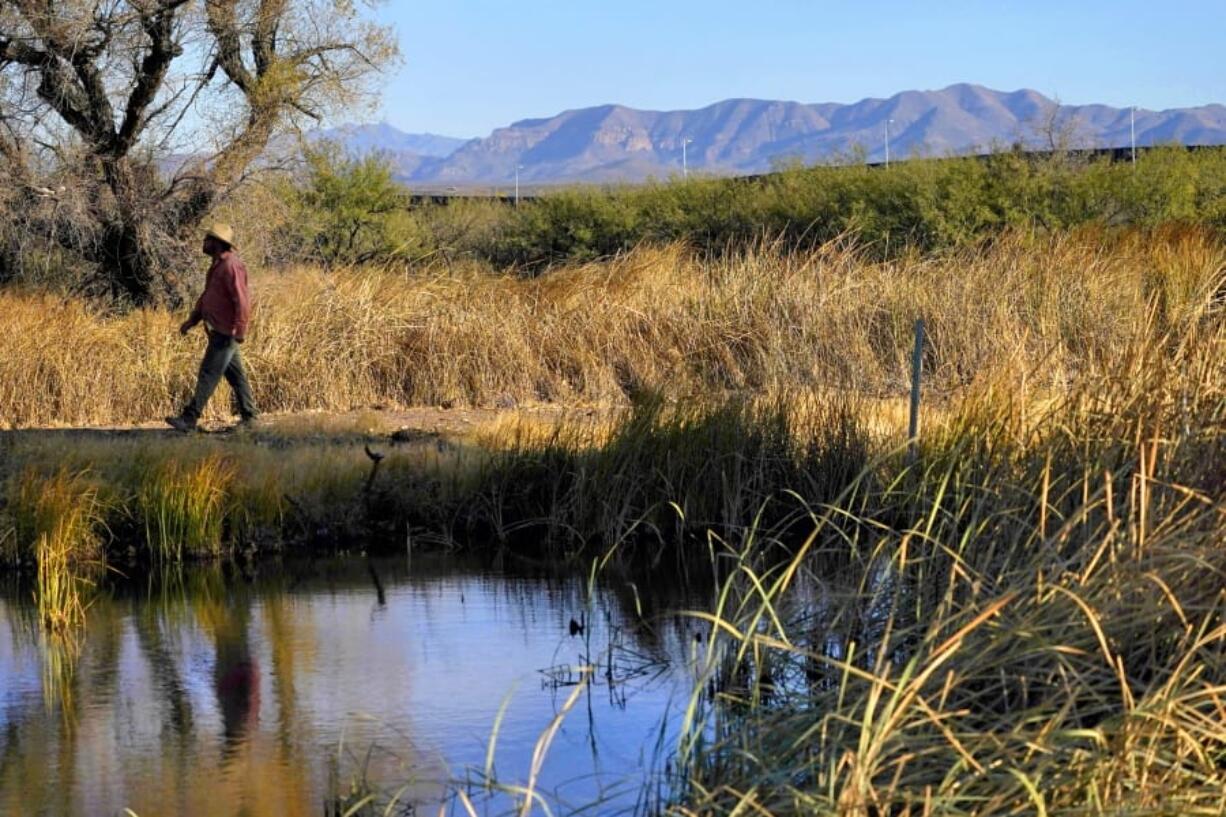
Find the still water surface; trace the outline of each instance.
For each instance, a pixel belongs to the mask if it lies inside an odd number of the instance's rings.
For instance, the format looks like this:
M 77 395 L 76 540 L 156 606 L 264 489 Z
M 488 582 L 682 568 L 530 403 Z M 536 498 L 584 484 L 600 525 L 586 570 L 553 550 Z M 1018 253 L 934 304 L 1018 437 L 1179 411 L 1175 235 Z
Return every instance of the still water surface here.
M 579 667 L 598 661 L 599 669 L 554 738 L 538 784 L 562 813 L 598 801 L 595 814 L 632 810 L 648 776 L 670 752 L 673 735 L 660 732 L 685 706 L 693 681 L 694 625 L 674 616 L 654 615 L 642 590 L 620 580 L 599 587 L 588 605 L 585 580 L 517 574 L 433 560 L 374 562 L 356 559 L 262 568 L 259 576 L 224 575 L 220 569 L 200 570 L 139 590 L 110 591 L 94 603 L 76 648 L 49 642 L 38 633 L 24 590 L 0 598 L 0 813 L 27 815 L 206 815 L 319 815 L 335 786 L 345 789 L 358 773 L 392 791 L 404 785 L 419 814 L 437 813 L 445 782 L 484 768 L 492 729 L 506 699 L 493 761 L 498 780 L 522 785 L 528 778 L 534 745 L 573 690 Z M 584 635 L 571 636 L 569 624 L 583 613 Z M 686 606 L 674 597 L 658 609 Z

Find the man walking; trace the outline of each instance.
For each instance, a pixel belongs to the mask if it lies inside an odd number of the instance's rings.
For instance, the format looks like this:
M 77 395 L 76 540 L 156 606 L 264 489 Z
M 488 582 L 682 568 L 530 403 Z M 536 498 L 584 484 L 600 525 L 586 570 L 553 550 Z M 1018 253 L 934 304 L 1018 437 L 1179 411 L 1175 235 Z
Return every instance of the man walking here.
M 181 431 L 193 431 L 220 379 L 224 376 L 234 393 L 242 423 L 250 423 L 258 416 L 238 347 L 245 340 L 250 314 L 247 270 L 235 251 L 233 231 L 229 225 L 215 224 L 205 232 L 202 251 L 212 259 L 212 264 L 207 274 L 205 288 L 190 316 L 180 327 L 180 333 L 185 335 L 202 320 L 206 325 L 208 340 L 193 397 L 179 415 L 166 418 L 168 424 Z

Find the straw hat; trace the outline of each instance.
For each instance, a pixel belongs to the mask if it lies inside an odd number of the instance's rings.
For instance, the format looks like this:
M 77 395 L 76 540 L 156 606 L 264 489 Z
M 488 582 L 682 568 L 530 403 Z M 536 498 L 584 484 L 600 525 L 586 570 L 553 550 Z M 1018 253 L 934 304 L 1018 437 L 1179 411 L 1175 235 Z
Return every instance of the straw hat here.
M 215 223 L 205 230 L 205 237 L 212 237 L 225 243 L 232 248 L 236 248 L 233 229 L 230 225 L 221 223 Z

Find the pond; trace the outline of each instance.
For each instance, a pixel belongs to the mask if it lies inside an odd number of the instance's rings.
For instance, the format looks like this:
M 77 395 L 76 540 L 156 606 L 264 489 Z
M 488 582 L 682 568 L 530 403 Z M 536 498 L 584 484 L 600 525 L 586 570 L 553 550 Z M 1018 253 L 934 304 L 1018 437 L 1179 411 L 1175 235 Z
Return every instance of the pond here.
M 411 560 L 338 559 L 249 569 L 197 568 L 134 588 L 132 581 L 117 583 L 94 599 L 84 630 L 68 643 L 41 635 L 25 589 L 0 597 L 0 813 L 30 815 L 234 815 L 327 814 L 339 795 L 381 791 L 381 803 L 399 793 L 395 814 L 436 813 L 461 779 L 492 813 L 511 810 L 515 799 L 481 789 L 493 734 L 492 773 L 498 784 L 525 785 L 532 777 L 533 750 L 556 716 L 566 711 L 535 781 L 555 814 L 597 804 L 593 813 L 631 812 L 674 749 L 676 728 L 693 687 L 700 644 L 696 621 L 661 612 L 694 606 L 684 598 L 661 599 L 626 579 L 597 583 L 590 594 L 584 577 L 561 577 L 416 557 Z

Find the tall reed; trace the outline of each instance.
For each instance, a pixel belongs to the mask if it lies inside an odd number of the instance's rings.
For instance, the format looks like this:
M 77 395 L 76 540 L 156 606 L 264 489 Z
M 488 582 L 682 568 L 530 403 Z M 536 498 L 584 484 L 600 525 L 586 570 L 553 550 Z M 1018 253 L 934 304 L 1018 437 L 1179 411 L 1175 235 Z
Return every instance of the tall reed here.
M 988 384 L 931 437 L 917 466 L 888 481 L 857 480 L 837 501 L 813 507 L 813 532 L 787 561 L 755 544 L 773 539 L 770 531 L 756 531 L 727 552 L 735 564 L 712 609 L 695 614 L 712 628 L 706 673 L 693 693 L 673 814 L 736 814 L 1219 814 L 1226 806 L 1226 727 L 1220 702 L 1226 691 L 1226 469 L 1226 388 L 1220 354 L 1226 335 L 1221 315 L 1206 311 L 1175 335 L 1152 334 L 1052 404 L 1021 412 L 1016 390 Z
M 708 260 L 679 246 L 639 250 L 611 261 L 559 268 L 535 279 L 442 265 L 402 271 L 362 268 L 325 273 L 308 269 L 253 276 L 256 310 L 250 339 L 244 346 L 258 403 L 267 411 L 549 401 L 570 404 L 625 404 L 641 391 L 659 391 L 669 399 L 807 388 L 847 389 L 874 395 L 905 394 L 914 318 L 925 316 L 932 336 L 925 382 L 936 392 L 949 392 L 1000 370 L 1030 370 L 1034 384 L 1060 389 L 1091 361 L 1107 360 L 1139 331 L 1141 318 L 1153 305 L 1153 321 L 1169 327 L 1203 300 L 1226 264 L 1226 245 L 1209 230 L 1170 230 L 1140 233 L 1094 231 L 1052 236 L 1012 233 L 990 243 L 937 255 L 907 255 L 878 263 L 848 239 L 804 253 L 782 254 L 770 246 Z M 199 337 L 181 338 L 175 330 L 182 317 L 155 309 L 116 316 L 49 295 L 0 290 L 0 331 L 8 343 L 0 364 L 0 423 L 16 426 L 47 424 L 118 424 L 159 419 L 179 408 L 192 387 L 201 350 Z
M 513 425 L 501 428 L 493 451 L 458 495 L 459 505 L 452 513 L 469 529 L 490 531 L 495 538 L 558 553 L 585 554 L 590 545 L 616 546 L 616 560 L 656 565 L 665 557 L 683 558 L 687 546 L 709 531 L 741 530 L 756 514 L 775 521 L 795 514 L 783 492 L 800 490 L 818 502 L 834 497 L 866 464 L 872 443 L 855 410 L 855 400 L 840 396 L 780 395 L 764 400 L 731 399 L 723 402 L 670 405 L 654 394 L 642 395 L 607 428 L 560 424 L 547 437 L 531 426 L 521 435 Z

